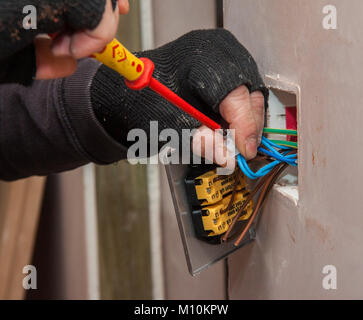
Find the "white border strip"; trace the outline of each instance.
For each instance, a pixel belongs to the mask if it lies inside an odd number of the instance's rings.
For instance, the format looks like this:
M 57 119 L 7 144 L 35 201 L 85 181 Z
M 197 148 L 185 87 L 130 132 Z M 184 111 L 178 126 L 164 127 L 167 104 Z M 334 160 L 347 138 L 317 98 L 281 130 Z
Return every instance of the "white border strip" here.
M 160 184 L 159 165 L 147 165 L 147 181 L 149 201 L 149 216 L 150 238 L 151 273 L 152 281 L 152 299 L 157 300 L 165 299 L 164 281 L 163 262 L 162 232 L 161 217 L 160 194 Z
M 152 1 L 150 0 L 141 0 L 140 3 L 140 18 L 141 38 L 141 42 L 142 50 L 149 50 L 154 48 L 154 41 L 153 18 L 153 8 Z
M 91 300 L 100 300 L 99 268 L 98 243 L 97 212 L 95 178 L 95 168 L 94 164 L 87 164 L 83 169 L 84 196 L 85 214 L 85 227 L 86 245 L 87 267 L 88 289 L 88 298 Z

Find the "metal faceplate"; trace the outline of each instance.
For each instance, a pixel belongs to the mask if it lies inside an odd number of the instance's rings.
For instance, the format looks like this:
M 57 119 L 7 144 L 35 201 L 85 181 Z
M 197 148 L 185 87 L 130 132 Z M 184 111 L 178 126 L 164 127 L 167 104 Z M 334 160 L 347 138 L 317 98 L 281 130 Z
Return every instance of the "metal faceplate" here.
M 251 227 L 241 245 L 237 247 L 233 245 L 233 242 L 221 244 L 210 244 L 201 240 L 196 237 L 192 220 L 191 209 L 187 197 L 185 183 L 185 178 L 189 169 L 189 165 L 177 164 L 165 165 L 168 180 L 171 191 L 174 206 L 177 220 L 183 245 L 189 271 L 192 275 L 196 275 L 213 264 L 226 257 L 233 252 L 248 243 L 255 238 L 255 231 L 254 226 Z

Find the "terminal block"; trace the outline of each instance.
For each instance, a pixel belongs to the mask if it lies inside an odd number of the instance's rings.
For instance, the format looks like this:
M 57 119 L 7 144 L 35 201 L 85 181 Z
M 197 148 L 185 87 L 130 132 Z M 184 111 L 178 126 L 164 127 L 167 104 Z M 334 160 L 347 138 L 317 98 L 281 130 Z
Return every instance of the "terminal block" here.
M 237 170 L 230 175 L 216 175 L 216 168 L 204 166 L 203 169 L 197 167 L 193 168 L 185 180 L 189 200 L 191 208 L 192 218 L 194 229 L 198 238 L 207 240 L 209 242 L 213 241 L 218 244 L 219 237 L 227 231 L 234 217 L 240 210 L 246 199 L 249 194 L 246 178 L 241 171 Z M 253 209 L 252 199 L 240 216 L 239 221 L 243 221 L 248 220 L 252 213 Z
M 246 178 L 241 174 L 237 171 L 234 172 L 230 175 L 216 175 L 216 169 L 214 169 L 201 174 L 197 170 L 197 173 L 188 177 L 186 180 L 186 183 L 192 206 L 202 206 L 214 204 L 222 200 L 224 195 L 228 194 L 233 191 L 234 186 L 237 182 L 237 190 L 245 189 L 246 185 Z
M 202 230 L 198 230 L 199 235 L 207 236 L 208 237 L 221 235 L 226 232 L 232 221 L 234 217 L 242 206 L 248 194 L 247 194 L 239 190 L 235 195 L 232 203 L 229 210 L 225 210 L 227 209 L 233 195 L 231 194 L 225 197 L 220 201 L 213 205 L 200 208 L 202 209 L 192 211 L 193 221 L 198 221 L 196 225 L 202 226 Z M 248 220 L 252 213 L 252 203 L 251 201 L 244 211 L 238 221 Z

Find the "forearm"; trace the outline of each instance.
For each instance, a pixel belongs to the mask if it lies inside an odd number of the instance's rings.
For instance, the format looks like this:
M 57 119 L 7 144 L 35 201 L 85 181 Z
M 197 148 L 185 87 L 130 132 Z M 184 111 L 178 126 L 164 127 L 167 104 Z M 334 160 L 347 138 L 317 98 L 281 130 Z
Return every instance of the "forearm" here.
M 5 84 L 0 86 L 0 179 L 7 180 L 13 180 L 33 175 L 43 175 L 72 169 L 90 162 L 101 164 L 109 164 L 126 157 L 126 148 L 122 146 L 107 134 L 94 115 L 91 104 L 90 93 L 91 82 L 100 65 L 92 59 L 87 59 L 80 62 L 77 72 L 72 76 L 65 79 L 59 79 L 44 81 L 36 81 L 29 87 L 13 84 Z
M 15 179 L 36 174 L 44 174 L 71 169 L 91 161 L 100 164 L 108 164 L 126 157 L 128 147 L 133 143 L 127 140 L 128 134 L 132 129 L 142 129 L 146 135 L 148 145 L 151 141 L 151 124 L 157 122 L 158 135 L 165 129 L 173 129 L 181 136 L 183 129 L 195 129 L 201 124 L 148 88 L 138 91 L 130 90 L 125 84 L 124 80 L 119 74 L 91 59 L 85 59 L 79 63 L 78 71 L 71 77 L 49 81 L 36 81 L 29 87 L 8 84 L 0 86 L 0 179 Z M 199 110 L 209 116 L 218 118 L 219 104 L 235 89 L 244 85 L 249 92 L 261 91 L 267 106 L 268 92 L 259 74 L 257 66 L 249 52 L 225 29 L 193 31 L 158 49 L 137 54 L 150 58 L 155 64 L 153 76 Z M 160 149 L 164 143 L 159 143 Z M 253 123 L 252 129 L 257 128 Z

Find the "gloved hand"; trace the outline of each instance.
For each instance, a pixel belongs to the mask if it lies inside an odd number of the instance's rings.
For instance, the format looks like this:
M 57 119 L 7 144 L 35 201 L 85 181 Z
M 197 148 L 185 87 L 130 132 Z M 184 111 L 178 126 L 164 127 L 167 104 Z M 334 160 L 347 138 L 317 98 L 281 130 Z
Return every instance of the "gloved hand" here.
M 230 128 L 236 129 L 236 145 L 240 152 L 249 159 L 253 158 L 256 154 L 264 123 L 264 105 L 267 106 L 268 92 L 260 76 L 255 62 L 249 53 L 230 32 L 222 29 L 193 31 L 155 50 L 137 53 L 137 56 L 150 58 L 155 64 L 154 77 L 172 90 L 192 105 L 210 117 L 216 119 L 219 113 L 228 123 Z M 183 128 L 200 128 L 199 133 L 210 129 L 202 127 L 200 123 L 172 105 L 149 88 L 138 91 L 132 91 L 126 87 L 124 80 L 119 74 L 105 66 L 101 66 L 95 76 L 91 86 L 91 96 L 92 106 L 97 118 L 111 136 L 125 146 L 129 146 L 135 142 L 126 141 L 127 134 L 131 129 L 140 128 L 149 133 L 150 120 L 158 121 L 159 132 L 166 128 L 176 129 L 180 133 Z
M 29 85 L 34 77 L 38 79 L 46 79 L 69 76 L 77 69 L 77 59 L 86 57 L 100 50 L 113 39 L 116 33 L 120 14 L 126 14 L 129 9 L 128 0 L 35 0 L 31 1 L 23 0 L 0 0 L 0 83 L 19 83 Z M 36 29 L 27 29 L 23 27 L 24 20 L 31 13 L 23 10 L 28 4 L 36 7 Z M 57 38 L 53 41 L 48 38 L 38 35 L 53 33 L 58 32 Z

